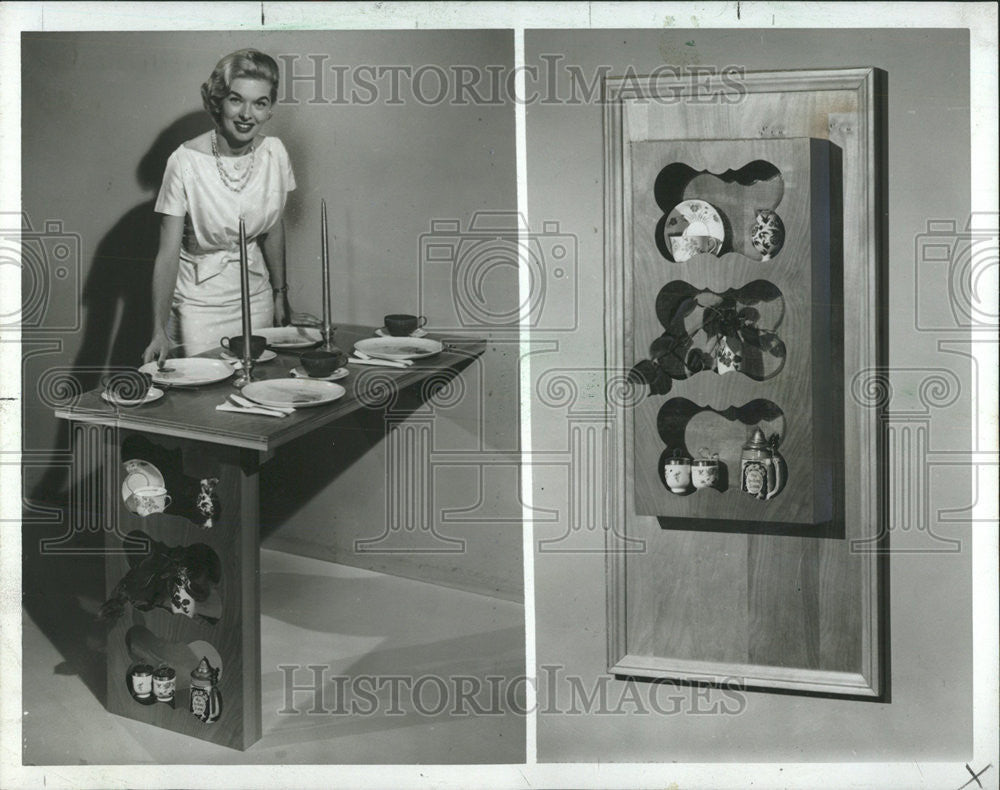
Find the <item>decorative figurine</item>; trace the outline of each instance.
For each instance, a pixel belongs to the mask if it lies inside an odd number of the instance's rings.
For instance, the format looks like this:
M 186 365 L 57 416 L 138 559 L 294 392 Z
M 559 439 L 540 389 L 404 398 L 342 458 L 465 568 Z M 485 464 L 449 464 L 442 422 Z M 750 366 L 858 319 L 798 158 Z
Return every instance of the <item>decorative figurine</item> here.
M 758 209 L 751 230 L 751 240 L 755 249 L 762 254 L 762 261 L 768 261 L 781 250 L 785 239 L 785 231 L 783 223 L 777 213 L 769 209 Z
M 218 686 L 218 670 L 211 667 L 206 657 L 203 657 L 196 669 L 191 672 L 190 705 L 190 712 L 205 723 L 214 723 L 222 712 L 222 698 Z
M 784 483 L 781 471 L 780 456 L 768 443 L 760 426 L 754 429 L 752 437 L 742 448 L 741 467 L 741 490 L 760 500 L 767 500 L 779 493 Z

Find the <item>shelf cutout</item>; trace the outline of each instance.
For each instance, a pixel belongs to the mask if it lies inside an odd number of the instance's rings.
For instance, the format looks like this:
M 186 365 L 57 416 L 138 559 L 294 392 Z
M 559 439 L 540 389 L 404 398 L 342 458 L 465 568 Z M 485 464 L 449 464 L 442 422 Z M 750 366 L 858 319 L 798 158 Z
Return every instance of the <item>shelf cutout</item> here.
M 784 180 L 779 169 L 770 162 L 758 159 L 750 162 L 735 170 L 731 169 L 720 174 L 697 170 L 681 162 L 670 163 L 661 169 L 652 185 L 653 197 L 663 213 L 652 232 L 656 247 L 663 258 L 674 263 L 688 259 L 675 254 L 675 248 L 679 243 L 684 256 L 700 254 L 704 262 L 709 262 L 714 254 L 705 250 L 711 242 L 701 242 L 702 253 L 695 253 L 699 246 L 671 240 L 684 234 L 691 224 L 699 223 L 693 235 L 721 236 L 721 246 L 713 252 L 716 256 L 733 251 L 755 261 L 768 261 L 778 254 L 784 242 L 784 228 L 777 210 L 784 194 Z
M 184 474 L 183 458 L 180 450 L 168 450 L 140 435 L 126 438 L 121 447 L 122 468 L 121 472 L 122 480 L 121 495 L 127 511 L 145 519 L 160 514 L 180 516 L 204 528 L 210 528 L 217 522 L 221 514 L 220 500 L 217 494 L 218 476 L 196 477 Z
M 146 544 L 146 552 L 128 553 L 129 568 L 101 609 L 101 617 L 116 621 L 123 613 L 127 604 L 142 612 L 159 608 L 175 614 L 213 624 L 222 616 L 221 575 L 222 564 L 218 555 L 211 547 L 202 543 L 172 547 L 153 539 L 142 530 L 134 530 L 127 535 L 130 542 Z
M 784 367 L 787 353 L 785 345 L 776 332 L 784 317 L 785 303 L 781 291 L 767 280 L 757 280 L 737 289 L 729 289 L 720 294 L 707 289 L 698 289 L 684 281 L 676 280 L 664 286 L 656 296 L 656 317 L 665 331 L 649 345 L 649 357 L 636 364 L 630 372 L 631 380 L 649 385 L 652 394 L 665 394 L 671 390 L 671 380 L 681 380 L 708 371 L 721 375 L 740 373 L 755 381 L 764 381 L 777 375 Z
M 718 457 L 718 470 L 716 482 L 709 487 L 720 493 L 734 487 L 739 490 L 742 449 L 756 427 L 760 427 L 776 452 L 785 433 L 785 417 L 781 409 L 771 401 L 764 399 L 753 400 L 742 406 L 718 411 L 706 406 L 701 406 L 685 398 L 672 398 L 665 402 L 657 414 L 657 431 L 665 447 L 658 459 L 658 476 L 666 491 L 676 495 L 711 494 L 707 489 L 695 489 L 691 483 L 678 492 L 675 480 L 668 482 L 666 475 L 667 462 L 678 456 L 694 459 Z M 787 478 L 787 469 L 781 456 L 776 453 L 783 488 Z
M 131 664 L 147 664 L 155 667 L 170 666 L 176 670 L 177 689 L 189 688 L 191 679 L 190 672 L 198 666 L 202 658 L 207 658 L 212 667 L 218 670 L 221 680 L 223 663 L 220 653 L 210 642 L 203 640 L 194 640 L 190 642 L 166 640 L 156 635 L 144 625 L 138 624 L 129 628 L 125 635 L 125 645 Z

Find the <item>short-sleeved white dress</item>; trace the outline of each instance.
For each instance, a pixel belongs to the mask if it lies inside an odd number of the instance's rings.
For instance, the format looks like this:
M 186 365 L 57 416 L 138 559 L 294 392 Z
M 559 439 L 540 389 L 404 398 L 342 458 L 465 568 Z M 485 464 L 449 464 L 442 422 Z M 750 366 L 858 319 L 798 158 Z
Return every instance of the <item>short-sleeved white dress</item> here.
M 239 257 L 239 217 L 243 215 L 248 242 L 252 326 L 255 330 L 273 325 L 273 297 L 259 239 L 280 221 L 289 191 L 295 189 L 295 180 L 286 149 L 277 137 L 262 137 L 256 144 L 251 175 L 242 191 L 234 193 L 221 179 L 215 157 L 182 144 L 169 157 L 154 211 L 185 218 L 176 286 L 167 330 L 169 338 L 185 357 L 219 346 L 220 338 L 242 333 Z M 237 179 L 250 165 L 250 154 L 239 157 L 225 157 L 221 160 L 230 176 Z

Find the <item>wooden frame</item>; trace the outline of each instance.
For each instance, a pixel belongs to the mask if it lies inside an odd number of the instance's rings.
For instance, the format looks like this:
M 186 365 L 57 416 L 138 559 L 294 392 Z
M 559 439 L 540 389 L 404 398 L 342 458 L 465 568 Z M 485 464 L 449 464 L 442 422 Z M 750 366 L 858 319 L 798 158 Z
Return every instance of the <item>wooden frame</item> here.
M 809 525 L 783 530 L 766 523 L 673 521 L 637 515 L 628 442 L 633 430 L 631 404 L 610 404 L 618 426 L 611 486 L 618 494 L 608 515 L 615 527 L 607 532 L 609 670 L 615 674 L 875 698 L 887 695 L 885 592 L 885 458 L 880 407 L 857 397 L 859 382 L 870 385 L 885 361 L 885 279 L 886 74 L 871 68 L 748 73 L 737 81 L 731 75 L 691 80 L 674 77 L 606 79 L 604 84 L 605 194 L 605 344 L 608 375 L 621 376 L 629 367 L 623 344 L 635 333 L 624 305 L 630 289 L 631 143 L 648 140 L 817 138 L 832 141 L 842 156 L 843 337 L 834 339 L 842 350 L 843 435 L 841 527 L 809 531 Z

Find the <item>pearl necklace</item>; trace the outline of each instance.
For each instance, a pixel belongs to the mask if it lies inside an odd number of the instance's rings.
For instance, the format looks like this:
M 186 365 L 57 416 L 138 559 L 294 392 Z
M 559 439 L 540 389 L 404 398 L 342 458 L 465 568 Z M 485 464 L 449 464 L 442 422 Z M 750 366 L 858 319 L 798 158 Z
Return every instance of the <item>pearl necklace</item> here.
M 229 190 L 237 193 L 242 192 L 248 183 L 254 167 L 255 157 L 255 146 L 251 143 L 249 165 L 245 173 L 235 177 L 231 176 L 225 169 L 222 162 L 222 158 L 218 149 L 216 132 L 213 130 L 211 137 L 211 146 L 213 155 L 215 159 L 218 173 L 223 183 Z M 236 166 L 237 171 L 241 168 L 241 164 L 237 161 Z

